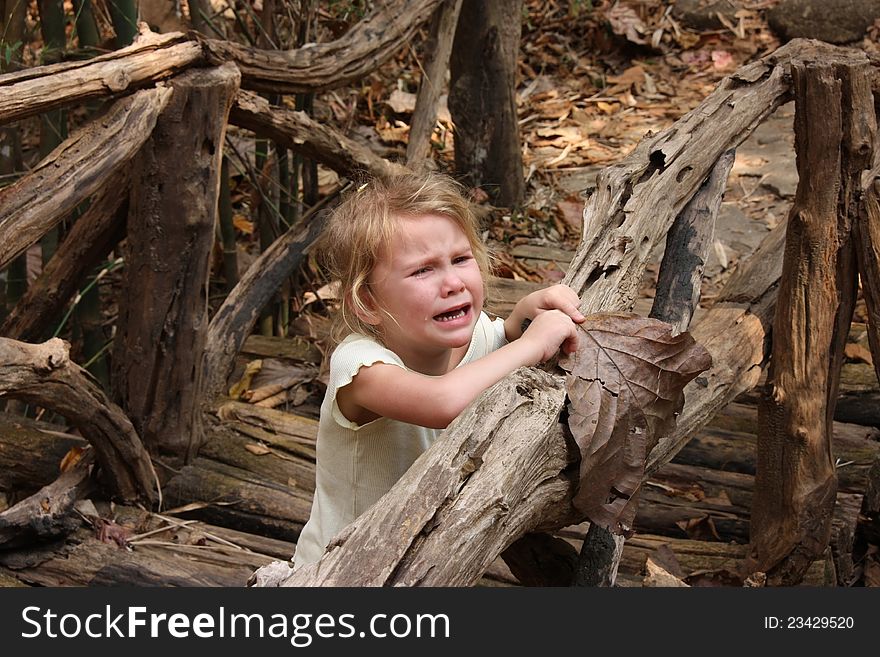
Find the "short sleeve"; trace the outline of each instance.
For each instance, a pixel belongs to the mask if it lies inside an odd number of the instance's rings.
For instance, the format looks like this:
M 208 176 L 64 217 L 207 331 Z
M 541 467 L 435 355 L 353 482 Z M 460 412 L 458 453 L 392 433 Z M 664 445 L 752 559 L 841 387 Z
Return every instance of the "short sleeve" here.
M 331 395 L 332 415 L 335 422 L 341 426 L 349 429 L 356 430 L 363 426 L 352 422 L 343 415 L 336 402 L 336 394 L 339 389 L 349 384 L 361 368 L 380 362 L 397 366 L 406 369 L 402 360 L 393 352 L 372 339 L 365 336 L 353 335 L 347 338 L 336 348 L 331 358 L 327 395 Z

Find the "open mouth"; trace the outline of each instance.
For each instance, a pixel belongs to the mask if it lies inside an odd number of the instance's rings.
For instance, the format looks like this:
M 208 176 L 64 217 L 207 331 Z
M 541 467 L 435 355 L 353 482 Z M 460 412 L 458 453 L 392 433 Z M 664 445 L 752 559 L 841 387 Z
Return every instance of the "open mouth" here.
M 462 318 L 467 315 L 470 308 L 470 304 L 433 316 L 433 320 L 441 322 L 447 322 Z

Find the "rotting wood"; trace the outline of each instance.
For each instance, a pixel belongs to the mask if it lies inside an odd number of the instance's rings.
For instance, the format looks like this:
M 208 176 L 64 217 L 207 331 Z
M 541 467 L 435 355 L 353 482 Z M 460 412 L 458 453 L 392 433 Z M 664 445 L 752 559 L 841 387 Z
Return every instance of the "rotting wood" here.
M 88 446 L 88 442 L 80 437 L 64 432 L 63 428 L 3 412 L 0 416 L 0 492 L 17 495 L 22 491 L 29 495 L 41 487 L 54 481 L 60 473 L 59 467 L 66 454 L 73 448 L 82 449 Z M 17 499 L 8 501 L 14 503 Z
M 152 137 L 140 152 L 132 178 L 132 190 L 125 255 L 126 262 L 113 355 L 113 385 L 115 394 L 151 453 L 161 453 L 187 463 L 193 458 L 202 442 L 201 360 L 208 326 L 207 303 L 210 254 L 214 243 L 220 168 L 228 114 L 239 82 L 239 73 L 231 63 L 218 68 L 192 70 L 169 81 L 173 96 L 157 122 Z
M 415 109 L 411 121 L 407 144 L 407 165 L 412 168 L 421 167 L 431 151 L 431 137 L 437 121 L 438 105 L 444 85 L 454 38 L 463 0 L 449 0 L 437 8 L 432 20 L 429 37 L 424 49 L 422 72 Z
M 197 35 L 208 59 L 215 64 L 233 61 L 242 72 L 242 88 L 282 94 L 314 92 L 341 87 L 363 78 L 400 50 L 430 16 L 443 0 L 388 0 L 334 41 L 316 44 L 290 51 L 260 50 L 226 41 L 208 39 Z
M 132 45 L 86 61 L 77 61 L 30 68 L 0 76 L 0 124 L 43 113 L 48 110 L 91 99 L 123 95 L 140 87 L 153 84 L 197 63 L 202 59 L 202 47 L 182 33 L 156 34 L 145 31 Z
M 729 173 L 735 158 L 735 150 L 729 150 L 722 155 L 706 179 L 673 223 L 667 235 L 664 255 L 660 266 L 653 305 L 650 316 L 672 324 L 679 331 L 685 331 L 689 327 L 699 300 L 703 271 L 714 236 L 715 224 Z
M 845 342 L 856 300 L 856 266 L 852 229 L 862 171 L 870 165 L 876 131 L 868 58 L 841 54 L 821 62 L 796 62 L 791 66 L 796 98 L 795 130 L 799 184 L 789 219 L 783 268 L 773 333 L 773 357 L 759 408 L 757 463 L 749 569 L 765 573 L 770 586 L 797 583 L 812 561 L 821 555 L 829 540 L 837 483 L 832 448 L 832 421 Z
M 322 163 L 341 174 L 350 176 L 359 172 L 366 172 L 375 176 L 395 175 L 405 170 L 402 166 L 389 161 L 375 154 L 368 148 L 350 139 L 331 127 L 317 121 L 304 112 L 270 105 L 269 101 L 259 95 L 245 91 L 239 91 L 230 115 L 230 122 L 237 125 Z
M 0 397 L 9 397 L 34 403 L 61 414 L 74 424 L 95 449 L 97 460 L 103 470 L 103 478 L 114 496 L 124 501 L 152 501 L 158 498 L 156 475 L 148 454 L 127 417 L 88 376 L 86 372 L 70 361 L 67 344 L 60 339 L 54 338 L 42 344 L 32 345 L 0 337 Z
M 49 322 L 58 317 L 65 304 L 76 295 L 80 283 L 125 235 L 129 175 L 128 168 L 124 168 L 112 177 L 92 201 L 87 211 L 80 217 L 38 278 L 29 285 L 28 289 L 0 326 L 0 335 L 28 342 L 38 341 L 46 337 Z
M 94 490 L 94 482 L 91 478 L 91 469 L 94 462 L 94 453 L 90 450 L 80 456 L 79 461 L 64 472 L 53 482 L 0 514 L 0 545 L 4 550 L 27 544 L 37 540 L 48 541 L 71 533 L 71 515 L 74 504 Z
M 107 114 L 93 120 L 52 152 L 27 175 L 0 191 L 0 269 L 5 266 L 58 223 L 78 205 L 103 187 L 108 177 L 128 163 L 150 136 L 158 116 L 170 99 L 171 90 L 165 86 L 139 92 L 114 104 Z
M 749 539 L 750 513 L 753 498 L 754 476 L 674 462 L 665 465 L 654 473 L 643 488 L 640 511 L 636 518 L 634 528 L 637 534 L 667 535 L 682 538 L 747 544 Z M 854 493 L 838 492 L 834 509 L 830 544 L 840 585 L 846 585 L 853 571 L 852 554 L 857 521 L 864 494 L 860 491 Z

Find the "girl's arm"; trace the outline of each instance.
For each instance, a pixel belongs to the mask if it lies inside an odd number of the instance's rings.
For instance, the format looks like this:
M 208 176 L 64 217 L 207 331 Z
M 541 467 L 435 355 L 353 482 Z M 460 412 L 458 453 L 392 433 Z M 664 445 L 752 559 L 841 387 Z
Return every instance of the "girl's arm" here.
M 537 316 L 522 337 L 471 363 L 454 369 L 442 376 L 430 377 L 389 364 L 379 363 L 361 368 L 350 384 L 337 391 L 337 402 L 342 413 L 351 421 L 362 424 L 380 417 L 386 417 L 421 426 L 443 429 L 486 389 L 519 367 L 537 364 L 550 358 L 561 348 L 568 353 L 575 351 L 577 340 L 576 326 L 569 316 L 558 310 L 550 310 Z

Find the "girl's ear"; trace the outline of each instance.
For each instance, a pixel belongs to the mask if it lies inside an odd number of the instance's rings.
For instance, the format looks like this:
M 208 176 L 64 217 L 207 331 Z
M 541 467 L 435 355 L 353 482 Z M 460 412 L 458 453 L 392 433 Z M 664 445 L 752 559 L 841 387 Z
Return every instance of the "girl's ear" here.
M 379 326 L 381 319 L 381 315 L 376 302 L 368 287 L 362 286 L 354 293 L 349 292 L 358 298 L 352 300 L 351 306 L 356 316 L 364 323 L 371 326 Z

